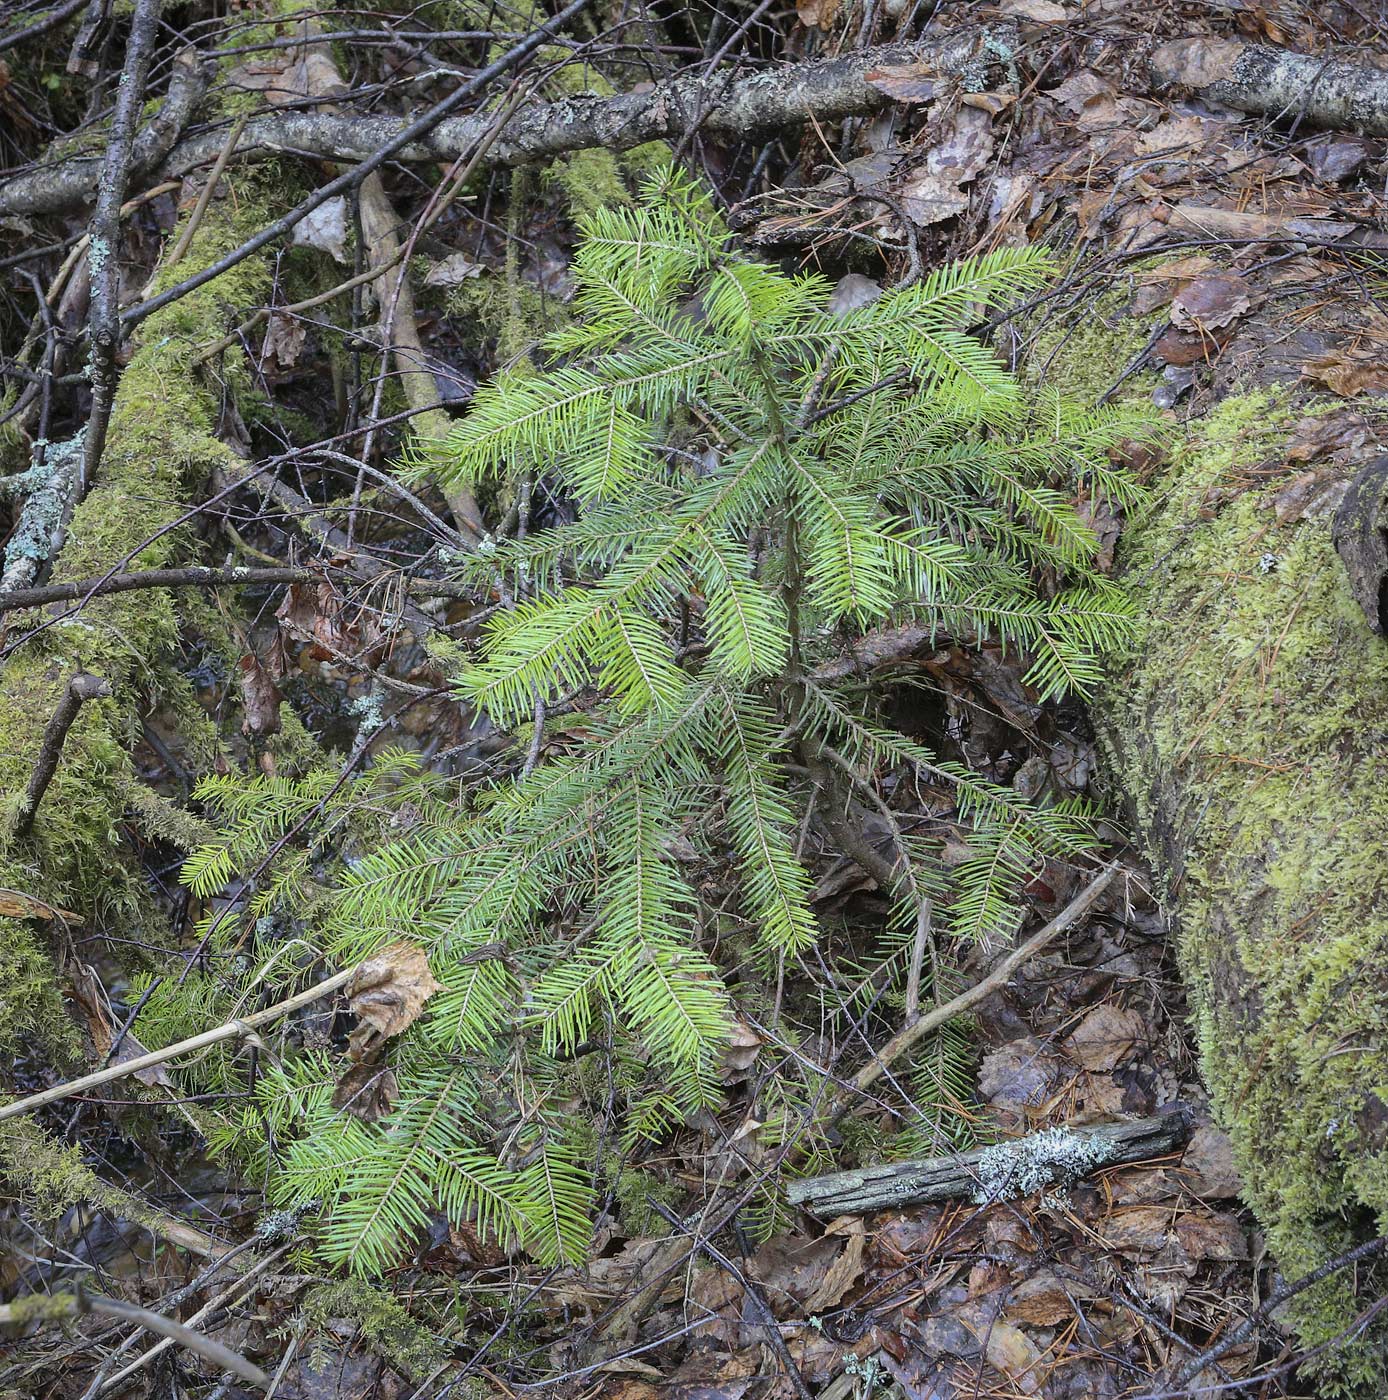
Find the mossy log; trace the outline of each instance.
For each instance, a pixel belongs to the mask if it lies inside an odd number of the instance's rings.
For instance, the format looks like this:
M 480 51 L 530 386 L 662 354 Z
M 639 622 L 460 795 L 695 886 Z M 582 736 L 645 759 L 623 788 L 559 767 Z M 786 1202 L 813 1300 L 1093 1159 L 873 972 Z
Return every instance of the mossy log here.
M 142 714 L 158 706 L 179 715 L 193 751 L 210 762 L 218 740 L 187 682 L 169 664 L 179 642 L 174 600 L 164 589 L 96 599 L 76 613 L 56 619 L 13 650 L 0 673 L 0 888 L 74 911 L 97 927 L 117 926 L 124 937 L 154 917 L 145 886 L 119 835 L 119 822 L 128 808 L 141 809 L 132 759 Z M 184 563 L 191 537 L 180 525 L 214 468 L 237 464 L 230 450 L 217 436 L 218 390 L 195 366 L 194 348 L 223 335 L 231 314 L 262 301 L 270 289 L 269 264 L 257 258 L 158 313 L 142 328 L 116 395 L 106 448 L 91 490 L 74 512 L 53 576 L 57 582 L 99 576 L 127 564 L 145 568 Z M 0 988 L 0 1055 L 36 1046 L 60 1063 L 75 1063 L 77 1044 L 56 984 L 52 940 L 56 925 L 0 916 L 0 958 L 13 973 Z M 269 168 L 238 180 L 234 196 L 212 202 L 184 261 L 160 277 L 171 284 L 190 269 L 211 264 L 264 220 L 275 172 Z M 84 704 L 65 736 L 52 779 L 35 814 L 26 813 L 26 796 L 44 744 L 44 734 L 75 673 L 91 672 L 108 684 L 110 695 Z M 239 366 L 230 358 L 221 368 L 234 389 Z
M 1125 530 L 1126 574 L 1136 591 L 1143 635 L 1102 699 L 1097 719 L 1112 778 L 1131 808 L 1174 917 L 1181 969 L 1215 1113 L 1231 1135 L 1246 1191 L 1282 1273 L 1293 1280 L 1388 1228 L 1388 738 L 1388 643 L 1368 622 L 1331 539 L 1335 508 L 1355 467 L 1322 471 L 1294 510 L 1278 493 L 1305 469 L 1287 460 L 1292 426 L 1307 410 L 1276 389 L 1232 394 L 1204 419 L 1188 424 L 1150 509 Z M 1290 1311 L 1304 1344 L 1315 1347 L 1354 1329 L 1360 1313 L 1388 1290 L 1388 1271 L 1380 1264 L 1337 1273 L 1298 1298 Z M 1322 1393 L 1383 1394 L 1388 1381 L 1388 1334 L 1380 1318 L 1346 1345 L 1327 1349 Z

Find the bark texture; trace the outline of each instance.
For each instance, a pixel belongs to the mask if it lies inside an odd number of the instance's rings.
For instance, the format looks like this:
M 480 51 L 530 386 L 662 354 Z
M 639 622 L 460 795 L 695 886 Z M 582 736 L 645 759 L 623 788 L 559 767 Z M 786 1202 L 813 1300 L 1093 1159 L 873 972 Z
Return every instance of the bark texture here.
M 1388 754 L 1388 643 L 1367 621 L 1334 544 L 1332 524 L 1345 481 L 1327 480 L 1302 514 L 1278 509 L 1277 492 L 1302 470 L 1287 460 L 1288 439 L 1298 415 L 1284 390 L 1235 393 L 1187 431 L 1154 507 L 1126 533 L 1127 567 L 1146 634 L 1104 698 L 1099 723 L 1112 774 L 1133 809 L 1176 919 L 1180 963 L 1215 1111 L 1232 1138 L 1245 1189 L 1283 1274 L 1296 1279 L 1388 1227 Z M 1382 1263 L 1339 1272 L 1290 1305 L 1303 1342 L 1315 1346 L 1343 1334 L 1388 1287 Z M 1381 1395 L 1388 1375 L 1382 1316 L 1348 1347 L 1330 1349 L 1323 1363 L 1351 1393 Z
M 1006 25 L 978 26 L 912 45 L 888 46 L 774 68 L 748 76 L 707 76 L 700 71 L 636 92 L 609 97 L 590 94 L 525 107 L 514 115 L 484 155 L 486 165 L 522 165 L 585 149 L 627 150 L 653 140 L 680 140 L 692 126 L 725 137 L 754 136 L 798 127 L 810 119 L 831 122 L 884 109 L 892 100 L 866 79 L 876 68 L 909 66 L 975 87 L 985 87 L 999 72 L 998 53 L 1017 46 Z M 1162 44 L 1151 55 L 1145 80 L 1154 91 L 1182 90 L 1250 114 L 1388 136 L 1388 73 L 1369 65 L 1232 41 L 1193 39 Z M 287 153 L 344 162 L 363 161 L 398 139 L 409 123 L 405 119 L 316 112 L 278 112 L 251 119 L 237 144 L 237 162 Z M 88 159 L 50 165 L 0 185 L 0 216 L 52 212 L 77 206 L 90 195 L 99 161 Z M 400 161 L 449 163 L 474 151 L 488 132 L 492 119 L 486 112 L 448 118 L 394 154 Z M 168 149 L 159 174 L 176 179 L 213 163 L 226 146 L 226 130 L 218 128 L 191 135 Z M 1135 91 L 1144 84 L 1140 64 L 1134 65 Z
M 957 1198 L 987 1203 L 1070 1184 L 1093 1171 L 1161 1156 L 1183 1144 L 1190 1127 L 1185 1113 L 1174 1108 L 1155 1117 L 1072 1129 L 1054 1129 L 962 1154 L 892 1163 L 793 1182 L 787 1190 L 787 1200 L 825 1218 Z

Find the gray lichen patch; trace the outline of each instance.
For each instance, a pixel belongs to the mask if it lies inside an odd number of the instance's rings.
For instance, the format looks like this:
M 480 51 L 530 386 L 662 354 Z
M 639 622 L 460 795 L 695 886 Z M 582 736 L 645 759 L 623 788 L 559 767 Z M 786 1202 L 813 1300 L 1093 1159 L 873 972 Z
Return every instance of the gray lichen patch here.
M 985 1204 L 1029 1195 L 1052 1186 L 1067 1187 L 1090 1172 L 1114 1160 L 1117 1150 L 1113 1142 L 1101 1137 L 1077 1133 L 1064 1128 L 1056 1128 L 1011 1142 L 1000 1143 L 982 1150 L 977 1162 L 978 1187 L 973 1197 L 974 1203 Z

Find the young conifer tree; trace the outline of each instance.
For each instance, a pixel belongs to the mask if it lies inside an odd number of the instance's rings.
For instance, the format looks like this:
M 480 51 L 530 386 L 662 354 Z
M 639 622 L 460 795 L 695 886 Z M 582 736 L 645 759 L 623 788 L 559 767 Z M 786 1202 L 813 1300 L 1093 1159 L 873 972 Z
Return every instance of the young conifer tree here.
M 438 1208 L 525 1243 L 543 1260 L 582 1255 L 590 1228 L 594 1136 L 570 1107 L 575 1062 L 597 1042 L 611 1058 L 629 1138 L 657 1137 L 698 1108 L 717 1106 L 732 1007 L 723 973 L 733 961 L 795 964 L 819 937 L 799 840 L 818 790 L 805 776 L 828 761 L 862 788 L 882 765 L 914 768 L 953 786 L 971 857 L 947 872 L 929 840 L 899 837 L 896 936 L 909 937 L 922 900 L 934 901 L 946 933 L 966 941 L 1015 932 L 1018 891 L 1045 856 L 1081 848 L 1089 832 L 1079 805 L 1033 806 L 882 724 L 860 680 L 820 674 L 870 628 L 922 622 L 956 643 L 1002 642 L 1030 657 L 1029 681 L 1044 699 L 1084 691 L 1097 679 L 1100 655 L 1129 632 L 1129 604 L 1092 566 L 1098 543 L 1073 503 L 1077 494 L 1126 501 L 1134 487 L 1109 461 L 1112 447 L 1149 429 L 1130 415 L 1028 394 L 968 327 L 1046 283 L 1052 265 L 1036 250 L 999 250 L 842 312 L 822 277 L 787 274 L 740 252 L 709 200 L 681 175 L 665 173 L 636 207 L 605 209 L 582 222 L 571 326 L 548 337 L 532 364 L 497 374 L 420 470 L 462 484 L 540 482 L 571 505 L 572 522 L 494 541 L 455 563 L 459 576 L 492 591 L 500 607 L 455 678 L 460 696 L 517 743 L 481 780 L 429 778 L 396 753 L 355 782 L 210 779 L 200 793 L 226 820 L 224 836 L 189 862 L 185 879 L 208 895 L 317 811 L 308 850 L 280 856 L 253 913 L 293 905 L 309 862 L 332 850 L 348 854 L 330 894 L 309 912 L 313 941 L 346 964 L 405 936 L 425 947 L 441 992 L 391 1051 L 393 1104 L 373 1122 L 333 1108 L 334 1071 L 325 1052 L 301 1053 L 261 1080 L 257 1103 L 222 1135 L 257 1165 L 274 1202 L 322 1205 L 318 1240 L 329 1258 L 366 1274 L 390 1265 Z M 267 988 L 296 964 L 281 941 L 260 944 L 252 977 Z M 711 909 L 698 882 L 711 869 L 734 891 L 731 906 Z

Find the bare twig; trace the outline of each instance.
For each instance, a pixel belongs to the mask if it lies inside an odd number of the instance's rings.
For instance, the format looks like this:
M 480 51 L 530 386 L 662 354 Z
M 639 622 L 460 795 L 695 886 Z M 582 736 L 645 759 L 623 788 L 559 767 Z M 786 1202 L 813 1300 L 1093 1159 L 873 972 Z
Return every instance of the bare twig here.
M 588 6 L 589 0 L 572 0 L 565 8 L 416 119 L 403 126 L 357 165 L 318 189 L 278 219 L 272 221 L 256 235 L 183 282 L 128 310 L 121 319 L 128 325 L 135 325 L 150 315 L 218 277 L 264 247 L 288 234 L 304 217 L 334 197 L 354 189 L 412 143 L 427 137 L 451 112 L 546 43 L 551 34 Z M 4 201 L 0 190 L 0 208 Z
M 247 1359 L 219 1342 L 172 1319 L 130 1303 L 97 1295 L 81 1292 L 42 1298 L 42 1309 L 29 1310 L 22 1302 L 0 1305 L 0 1323 L 24 1322 L 33 1317 L 54 1321 L 77 1316 L 90 1311 L 134 1322 L 180 1345 L 209 1362 L 220 1371 L 228 1371 L 265 1391 L 269 1387 L 270 1377 Z
M 0 591 L 0 613 L 74 600 L 87 601 L 96 597 L 145 589 L 178 587 L 259 586 L 320 581 L 325 575 L 341 571 L 328 561 L 310 566 L 220 567 L 195 566 L 117 574 L 71 582 Z M 409 579 L 402 584 L 408 596 L 419 598 L 449 598 L 475 602 L 480 592 L 474 587 L 445 580 Z
M 106 697 L 112 692 L 106 679 L 80 672 L 72 677 L 45 729 L 40 752 L 15 821 L 15 830 L 20 835 L 26 835 L 31 828 L 39 805 L 57 768 L 67 734 L 82 705 L 89 700 Z
M 131 170 L 131 158 L 150 62 L 161 16 L 162 0 L 137 0 L 126 48 L 125 62 L 118 87 L 110 134 L 91 223 L 88 260 L 91 289 L 89 334 L 92 405 L 84 446 L 84 460 L 77 498 L 93 479 L 103 451 L 118 380 L 116 358 L 120 335 L 118 295 L 121 239 L 120 212 Z
M 46 1105 L 155 1066 L 189 1053 L 244 1036 L 257 1027 L 272 1022 L 337 990 L 351 980 L 355 967 L 336 974 L 294 996 L 265 1009 L 234 1020 L 164 1048 L 106 1068 L 0 1107 L 0 1121 L 31 1112 Z
M 896 1033 L 852 1079 L 850 1088 L 857 1093 L 863 1093 L 898 1059 L 926 1036 L 974 1006 L 1007 982 L 1016 971 L 1077 922 L 1091 909 L 1119 872 L 1117 864 L 1105 868 L 1053 919 L 1010 953 L 986 976 L 950 1001 L 938 1006 Z M 829 1110 L 829 1117 L 840 1117 L 852 1104 L 848 1095 L 838 1095 Z

